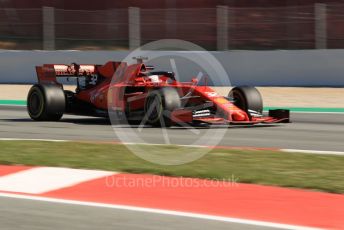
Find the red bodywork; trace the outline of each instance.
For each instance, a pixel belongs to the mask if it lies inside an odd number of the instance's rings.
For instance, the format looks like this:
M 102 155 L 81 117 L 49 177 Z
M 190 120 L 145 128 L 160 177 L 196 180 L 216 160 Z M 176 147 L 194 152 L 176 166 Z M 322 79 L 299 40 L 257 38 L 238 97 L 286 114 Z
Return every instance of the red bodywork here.
M 218 94 L 210 87 L 206 86 L 199 86 L 197 81 L 194 77 L 190 82 L 180 82 L 171 77 L 168 72 L 159 72 L 159 83 L 153 82 L 147 75 L 153 68 L 141 63 L 129 65 L 123 62 L 109 62 L 104 65 L 81 65 L 47 64 L 36 67 L 38 78 L 40 84 L 57 84 L 63 87 L 57 80 L 58 77 L 84 79 L 87 83 L 82 86 L 78 85 L 74 97 L 76 102 L 87 106 L 95 111 L 119 111 L 125 113 L 133 113 L 143 110 L 146 97 L 150 91 L 164 87 L 172 87 L 177 89 L 183 103 L 183 107 L 172 112 L 171 117 L 173 122 L 186 122 L 190 123 L 194 122 L 211 123 L 251 124 L 262 123 L 273 123 L 280 122 L 284 119 L 260 116 L 256 117 L 252 116 L 245 111 L 239 108 L 229 99 Z M 72 107 L 69 112 L 78 114 L 83 113 Z M 198 114 L 197 111 L 204 108 L 211 113 L 203 113 Z M 96 112 L 91 115 L 97 115 Z

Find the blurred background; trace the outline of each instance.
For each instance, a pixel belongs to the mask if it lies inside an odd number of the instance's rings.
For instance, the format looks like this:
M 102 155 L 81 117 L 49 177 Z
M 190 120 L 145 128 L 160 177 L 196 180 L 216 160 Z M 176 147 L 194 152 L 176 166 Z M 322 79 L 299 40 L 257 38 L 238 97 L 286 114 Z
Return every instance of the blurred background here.
M 29 50 L 124 50 L 136 48 L 145 43 L 161 39 L 181 39 L 190 41 L 208 50 L 243 50 L 300 49 L 331 49 L 344 48 L 344 1 L 328 0 L 254 0 L 142 0 L 138 1 L 132 0 L 125 1 L 107 0 L 88 1 L 78 0 L 32 0 L 28 1 L 18 0 L 0 0 L 0 49 Z

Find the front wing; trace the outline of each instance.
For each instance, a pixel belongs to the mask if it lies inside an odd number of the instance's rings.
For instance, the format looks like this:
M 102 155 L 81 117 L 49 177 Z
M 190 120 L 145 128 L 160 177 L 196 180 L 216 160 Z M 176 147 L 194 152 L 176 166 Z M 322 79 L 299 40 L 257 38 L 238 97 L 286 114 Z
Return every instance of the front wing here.
M 219 124 L 242 125 L 268 124 L 283 123 L 290 123 L 290 111 L 283 109 L 277 109 L 275 110 L 270 110 L 268 116 L 251 117 L 250 121 L 238 121 L 228 120 L 218 116 L 214 115 L 208 115 L 203 117 L 199 116 L 194 116 L 190 110 L 177 110 L 172 112 L 171 115 L 172 121 L 175 123 L 198 123 Z

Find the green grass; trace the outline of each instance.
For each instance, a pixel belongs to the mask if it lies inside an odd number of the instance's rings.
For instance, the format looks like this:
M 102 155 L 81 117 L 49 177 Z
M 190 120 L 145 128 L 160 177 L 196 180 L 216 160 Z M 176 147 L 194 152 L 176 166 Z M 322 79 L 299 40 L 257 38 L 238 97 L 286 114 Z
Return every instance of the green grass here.
M 214 179 L 230 179 L 234 176 L 238 182 L 251 183 L 289 187 L 303 188 L 336 193 L 344 193 L 344 156 L 317 155 L 268 151 L 228 150 L 215 149 L 200 159 L 191 163 L 175 166 L 163 166 L 150 163 L 138 157 L 132 153 L 123 145 L 67 142 L 60 143 L 54 142 L 10 141 L 0 141 L 0 165 L 30 165 L 51 166 L 107 170 L 137 173 L 144 173 L 173 176 L 181 176 Z M 185 148 L 174 146 L 143 146 L 139 147 L 147 152 L 157 147 L 162 154 L 172 151 L 176 154 L 184 154 Z

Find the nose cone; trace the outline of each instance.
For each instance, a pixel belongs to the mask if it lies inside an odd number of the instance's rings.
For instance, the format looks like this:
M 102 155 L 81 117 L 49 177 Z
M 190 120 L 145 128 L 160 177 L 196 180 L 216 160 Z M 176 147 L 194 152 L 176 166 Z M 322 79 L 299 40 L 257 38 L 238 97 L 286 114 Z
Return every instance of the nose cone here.
M 246 121 L 247 119 L 247 114 L 243 111 L 238 110 L 233 113 L 232 114 L 232 120 L 235 121 Z

